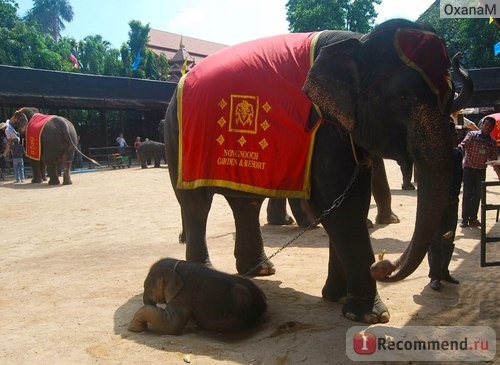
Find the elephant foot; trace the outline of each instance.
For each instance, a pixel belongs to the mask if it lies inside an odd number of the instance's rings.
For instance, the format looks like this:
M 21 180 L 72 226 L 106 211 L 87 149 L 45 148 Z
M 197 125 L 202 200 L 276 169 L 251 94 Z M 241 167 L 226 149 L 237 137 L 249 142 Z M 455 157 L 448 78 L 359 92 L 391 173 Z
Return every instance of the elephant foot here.
M 273 225 L 293 225 L 295 222 L 293 218 L 287 214 L 283 217 L 278 217 L 280 218 L 274 217 L 269 217 L 267 218 L 268 224 Z
M 361 299 L 357 299 L 354 297 L 349 298 L 342 308 L 343 315 L 350 320 L 360 322 L 371 324 L 382 323 L 386 323 L 390 320 L 390 315 L 386 306 L 382 301 L 377 293 L 373 300 Z
M 51 178 L 48 183 L 48 185 L 59 185 L 60 183 L 59 179 L 53 179 Z
M 402 185 L 402 190 L 414 190 L 417 188 L 410 182 L 404 182 Z
M 269 276 L 275 274 L 276 271 L 273 263 L 269 260 L 266 261 L 257 265 L 246 270 L 239 270 L 238 268 L 238 272 L 242 275 L 253 277 L 260 276 Z
M 42 179 L 35 179 L 34 177 L 31 181 L 31 183 L 42 183 Z
M 397 215 L 395 215 L 391 210 L 390 214 L 377 214 L 375 221 L 378 224 L 393 224 L 400 223 L 400 221 Z
M 299 227 L 304 228 L 309 228 L 307 227 L 313 228 L 317 227 L 319 224 L 319 222 L 315 223 L 315 221 L 311 221 L 306 219 L 305 220 L 299 219 L 297 219 L 297 223 Z M 313 224 L 314 223 L 316 224 Z
M 374 226 L 373 222 L 369 219 L 367 217 L 366 221 L 366 225 L 368 229 L 374 228 Z
M 72 183 L 72 181 L 70 180 L 65 180 L 64 182 L 63 180 L 63 185 L 71 185 Z

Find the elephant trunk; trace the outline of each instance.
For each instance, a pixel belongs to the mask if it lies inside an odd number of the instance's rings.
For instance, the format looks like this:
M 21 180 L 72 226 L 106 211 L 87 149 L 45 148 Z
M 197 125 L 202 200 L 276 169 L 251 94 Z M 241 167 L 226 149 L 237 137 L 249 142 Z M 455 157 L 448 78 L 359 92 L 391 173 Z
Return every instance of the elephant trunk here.
M 472 95 L 473 91 L 473 82 L 470 76 L 465 68 L 460 65 L 460 61 L 462 57 L 462 53 L 457 53 L 453 58 L 451 63 L 454 72 L 460 80 L 462 84 L 462 88 L 460 93 L 454 100 L 452 106 L 451 113 L 458 111 L 464 108 Z
M 453 170 L 452 140 L 447 117 L 442 116 L 436 122 L 436 117 L 432 118 L 430 111 L 427 117 L 421 118 L 418 127 L 409 135 L 410 141 L 420 141 L 412 154 L 418 174 L 417 207 L 415 229 L 410 244 L 398 260 L 393 264 L 384 260 L 376 262 L 372 268 L 372 276 L 379 281 L 392 282 L 401 280 L 413 273 L 419 266 L 426 254 L 430 244 L 437 234 L 441 220 L 450 192 Z M 379 272 L 388 266 L 391 268 L 382 275 L 375 276 L 374 272 Z
M 418 172 L 417 210 L 415 228 L 410 244 L 394 264 L 387 260 L 381 260 L 373 264 L 371 269 L 372 275 L 376 280 L 387 282 L 393 282 L 401 280 L 413 273 L 419 266 L 426 254 L 431 241 L 439 234 L 439 228 L 444 210 L 450 194 L 453 170 L 452 138 L 449 129 L 449 115 L 436 116 L 433 112 L 423 107 L 410 117 L 416 124 L 408 130 L 408 145 L 413 147 L 411 154 Z M 459 65 L 461 54 L 456 54 L 452 61 L 453 68 L 462 82 L 462 91 L 453 101 L 451 108 L 451 112 L 459 110 L 465 106 L 472 94 L 473 88 L 473 83 L 467 71 Z

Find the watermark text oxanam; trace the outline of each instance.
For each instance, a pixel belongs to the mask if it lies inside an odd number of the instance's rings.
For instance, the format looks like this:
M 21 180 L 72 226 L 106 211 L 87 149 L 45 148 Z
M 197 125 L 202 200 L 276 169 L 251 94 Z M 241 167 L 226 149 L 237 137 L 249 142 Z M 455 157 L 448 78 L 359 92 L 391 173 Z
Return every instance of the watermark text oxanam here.
M 500 0 L 440 0 L 440 18 L 495 18 L 500 17 Z

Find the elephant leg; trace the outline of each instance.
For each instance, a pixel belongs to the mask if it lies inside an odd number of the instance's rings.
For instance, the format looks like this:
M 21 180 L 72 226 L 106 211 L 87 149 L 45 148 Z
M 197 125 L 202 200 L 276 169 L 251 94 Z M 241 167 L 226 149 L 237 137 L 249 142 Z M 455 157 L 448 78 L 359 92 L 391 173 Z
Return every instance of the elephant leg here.
M 178 305 L 178 306 L 167 305 L 164 309 L 160 308 L 155 305 L 145 305 L 138 309 L 129 325 L 128 330 L 135 332 L 141 332 L 148 329 L 148 324 L 154 329 L 164 334 L 175 335 L 180 335 L 190 318 L 190 312 L 186 309 Z
M 391 206 L 391 194 L 383 159 L 378 156 L 373 156 L 372 161 L 372 171 L 371 186 L 372 194 L 377 206 L 377 215 L 375 221 L 379 224 L 386 224 L 399 223 L 400 221 L 396 214 L 393 213 Z
M 143 169 L 148 168 L 146 161 L 146 158 L 143 156 L 140 157 L 141 168 Z
M 316 219 L 315 215 L 311 211 L 306 200 L 304 199 L 288 199 L 288 202 L 292 211 L 292 213 L 299 226 L 304 228 L 308 227 L 314 223 Z
M 58 185 L 60 184 L 59 177 L 57 171 L 57 163 L 55 162 L 53 163 L 48 163 L 47 166 L 47 170 L 49 177 L 49 185 Z
M 176 190 L 176 195 L 181 207 L 182 222 L 186 245 L 186 261 L 196 262 L 211 266 L 206 239 L 206 228 L 208 215 L 211 207 L 213 195 L 205 189 L 201 188 L 192 190 Z
M 410 161 L 404 161 L 400 166 L 402 177 L 403 182 L 402 185 L 402 190 L 415 190 L 415 186 L 411 183 L 413 171 L 413 163 Z
M 322 290 L 322 297 L 327 300 L 336 302 L 347 296 L 347 279 L 345 269 L 342 262 L 336 252 L 333 246 L 332 242 L 330 242 L 329 249 L 329 253 L 328 274 L 326 282 Z
M 33 183 L 41 183 L 43 180 L 44 175 L 42 175 L 42 168 L 41 163 L 40 161 L 30 160 L 31 167 L 32 169 L 33 177 L 31 181 Z
M 63 185 L 71 185 L 72 183 L 71 177 L 70 174 L 72 162 L 72 160 L 64 159 L 63 160 Z
M 330 255 L 327 280 L 322 292 L 326 299 L 339 300 L 347 293 L 347 297 L 342 309 L 344 315 L 352 320 L 368 323 L 388 322 L 389 314 L 386 306 L 379 298 L 375 281 L 370 274 L 370 266 L 375 260 L 368 230 L 366 226 L 366 216 L 370 201 L 371 169 L 360 168 L 356 183 L 345 197 L 342 203 L 329 214 L 322 218 L 322 223 L 329 236 L 330 250 Z M 311 197 L 311 202 L 314 212 L 326 210 L 328 204 L 338 197 L 338 191 L 332 191 L 326 195 L 316 190 L 312 190 Z M 335 169 L 339 176 L 346 173 L 345 167 L 342 171 Z M 348 174 L 344 179 L 348 181 Z
M 160 168 L 161 158 L 159 157 L 155 157 L 154 160 L 155 161 L 154 164 L 154 168 Z
M 282 198 L 269 198 L 267 208 L 267 220 L 268 224 L 275 225 L 290 225 L 294 224 L 294 219 L 287 214 L 286 205 L 286 199 Z
M 236 263 L 237 271 L 241 274 L 247 274 L 253 276 L 265 276 L 275 274 L 274 264 L 269 261 L 264 251 L 263 240 L 259 220 L 260 209 L 264 199 L 262 198 L 237 198 L 225 196 L 233 212 L 235 223 L 236 233 L 234 254 L 236 259 Z

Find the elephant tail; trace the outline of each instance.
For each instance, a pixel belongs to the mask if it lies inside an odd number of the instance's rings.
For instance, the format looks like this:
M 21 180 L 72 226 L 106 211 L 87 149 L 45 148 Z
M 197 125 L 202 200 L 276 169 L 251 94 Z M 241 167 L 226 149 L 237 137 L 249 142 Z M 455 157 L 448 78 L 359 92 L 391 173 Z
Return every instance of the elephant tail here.
M 67 135 L 67 137 L 70 143 L 75 149 L 75 151 L 88 160 L 94 164 L 98 166 L 101 166 L 97 161 L 89 157 L 79 150 L 75 143 L 71 137 L 71 136 L 68 124 L 66 129 Z

